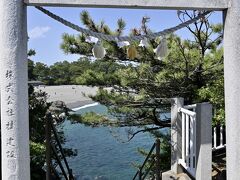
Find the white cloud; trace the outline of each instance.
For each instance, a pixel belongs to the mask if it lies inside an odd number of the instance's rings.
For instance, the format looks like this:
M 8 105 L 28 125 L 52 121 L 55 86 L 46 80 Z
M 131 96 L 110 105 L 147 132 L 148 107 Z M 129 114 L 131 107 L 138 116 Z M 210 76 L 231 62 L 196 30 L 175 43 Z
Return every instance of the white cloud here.
M 35 28 L 34 26 L 34 28 L 30 30 L 28 34 L 30 39 L 44 38 L 46 33 L 51 29 L 51 28 L 47 26 L 43 27 L 36 26 Z

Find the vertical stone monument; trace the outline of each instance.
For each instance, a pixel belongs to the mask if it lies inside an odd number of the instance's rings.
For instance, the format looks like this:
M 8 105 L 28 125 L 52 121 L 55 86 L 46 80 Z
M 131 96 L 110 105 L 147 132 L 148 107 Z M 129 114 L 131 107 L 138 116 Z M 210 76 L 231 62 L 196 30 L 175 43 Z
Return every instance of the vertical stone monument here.
M 28 103 L 27 66 L 27 29 L 26 8 L 22 0 L 0 0 L 0 18 L 1 16 L 0 25 L 0 72 L 1 94 L 1 118 L 2 162 L 2 180 L 30 180 L 30 168 L 29 139 Z

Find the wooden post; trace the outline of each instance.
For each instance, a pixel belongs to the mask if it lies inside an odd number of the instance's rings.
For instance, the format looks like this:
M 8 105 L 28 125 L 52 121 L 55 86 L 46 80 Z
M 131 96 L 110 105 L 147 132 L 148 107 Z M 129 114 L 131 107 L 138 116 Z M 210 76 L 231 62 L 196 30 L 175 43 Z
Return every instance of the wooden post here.
M 156 139 L 156 180 L 161 180 L 161 175 L 160 160 L 160 139 L 158 139 L 160 138 Z
M 46 173 L 46 180 L 51 180 L 51 126 L 49 121 L 51 120 L 51 113 L 48 113 L 46 116 L 45 128 L 46 140 L 46 162 L 47 166 Z

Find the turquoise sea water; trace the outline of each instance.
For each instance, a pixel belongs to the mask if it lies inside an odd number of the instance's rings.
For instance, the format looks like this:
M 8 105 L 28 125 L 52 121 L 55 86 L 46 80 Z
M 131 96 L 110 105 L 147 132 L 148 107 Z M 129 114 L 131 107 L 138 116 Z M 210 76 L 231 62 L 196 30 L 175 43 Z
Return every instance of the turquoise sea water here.
M 148 150 L 154 142 L 154 140 L 151 136 L 146 133 L 141 133 L 128 143 L 122 143 L 116 139 L 127 139 L 127 132 L 128 128 L 111 128 L 107 127 L 93 128 L 89 127 L 79 124 L 71 124 L 70 121 L 65 121 L 63 125 L 63 129 L 66 137 L 66 141 L 65 146 L 77 149 L 78 153 L 78 156 L 70 158 L 68 160 L 70 166 L 73 170 L 73 173 L 77 175 L 79 180 L 93 180 L 97 179 L 106 180 L 131 180 L 137 170 L 130 164 L 133 162 L 143 162 L 143 157 L 137 152 L 137 148 L 144 148 Z M 107 110 L 105 106 L 99 105 L 95 105 L 97 106 L 88 107 L 81 109 L 76 112 L 81 114 L 87 112 L 92 111 L 103 114 L 107 114 Z

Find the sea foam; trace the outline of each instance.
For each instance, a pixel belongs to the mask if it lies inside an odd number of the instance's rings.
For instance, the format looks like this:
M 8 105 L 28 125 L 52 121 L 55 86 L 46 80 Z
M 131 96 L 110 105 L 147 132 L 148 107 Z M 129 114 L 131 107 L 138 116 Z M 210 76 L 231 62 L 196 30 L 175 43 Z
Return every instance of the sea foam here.
M 99 103 L 98 102 L 90 104 L 89 104 L 79 107 L 71 109 L 74 111 L 78 111 L 78 110 L 90 107 L 99 105 Z

